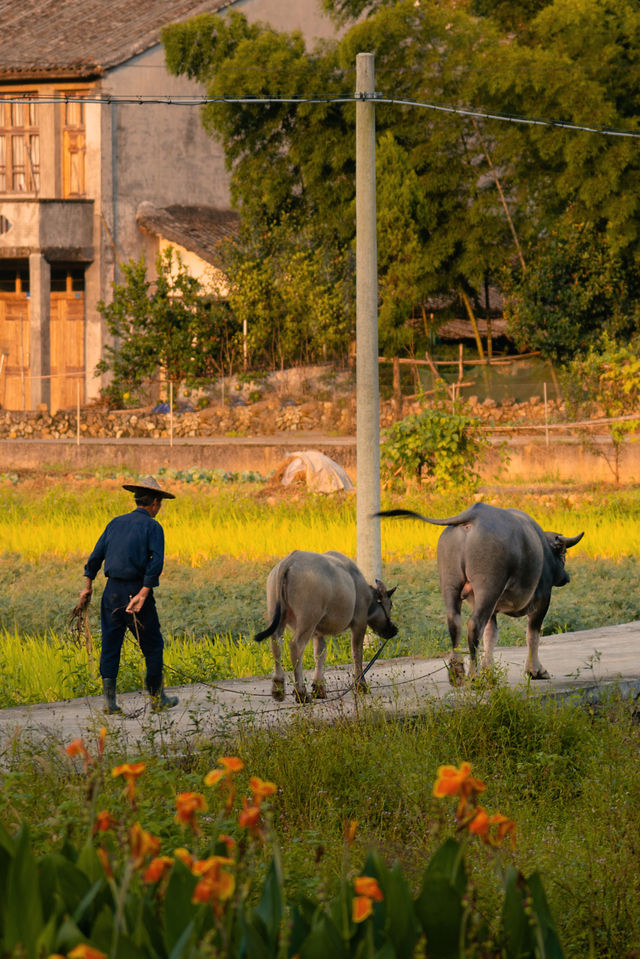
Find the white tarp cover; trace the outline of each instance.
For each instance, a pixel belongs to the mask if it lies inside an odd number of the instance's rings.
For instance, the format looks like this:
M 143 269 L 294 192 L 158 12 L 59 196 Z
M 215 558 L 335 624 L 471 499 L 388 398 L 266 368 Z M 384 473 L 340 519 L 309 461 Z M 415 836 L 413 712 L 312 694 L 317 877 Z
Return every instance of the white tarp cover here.
M 288 486 L 302 473 L 308 487 L 313 490 L 328 493 L 340 490 L 354 490 L 353 484 L 344 469 L 329 457 L 318 451 L 312 450 L 310 451 L 300 451 L 289 454 L 291 461 L 287 466 L 282 477 L 282 485 Z

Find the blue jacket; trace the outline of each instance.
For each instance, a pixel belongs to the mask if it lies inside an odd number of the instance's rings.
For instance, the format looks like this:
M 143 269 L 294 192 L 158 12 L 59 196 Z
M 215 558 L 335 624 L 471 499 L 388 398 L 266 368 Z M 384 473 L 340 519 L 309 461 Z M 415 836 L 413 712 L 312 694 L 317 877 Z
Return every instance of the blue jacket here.
M 104 561 L 105 576 L 122 580 L 141 581 L 143 586 L 152 588 L 158 586 L 164 560 L 164 535 L 162 527 L 145 509 L 138 507 L 132 512 L 116 517 L 110 521 L 95 546 L 85 566 L 84 575 L 93 581 Z

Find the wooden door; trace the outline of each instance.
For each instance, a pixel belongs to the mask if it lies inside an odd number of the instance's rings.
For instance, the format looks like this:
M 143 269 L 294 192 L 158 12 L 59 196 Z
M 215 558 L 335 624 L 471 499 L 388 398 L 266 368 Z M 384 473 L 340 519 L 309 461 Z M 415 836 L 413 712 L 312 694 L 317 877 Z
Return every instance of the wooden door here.
M 21 292 L 12 293 L 0 291 L 0 407 L 9 410 L 18 410 L 29 409 L 31 404 L 31 386 L 29 373 L 30 353 L 29 302 L 27 295 Z
M 67 292 L 51 292 L 50 311 L 50 362 L 51 382 L 50 403 L 51 413 L 55 413 L 58 409 L 74 409 L 78 401 L 84 403 L 84 292 Z

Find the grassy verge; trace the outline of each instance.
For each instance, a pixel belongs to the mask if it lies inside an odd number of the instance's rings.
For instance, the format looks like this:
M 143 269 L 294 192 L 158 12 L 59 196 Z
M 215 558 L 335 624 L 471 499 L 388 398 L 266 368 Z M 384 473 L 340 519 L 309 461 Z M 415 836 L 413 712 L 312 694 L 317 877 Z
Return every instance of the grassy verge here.
M 629 706 L 613 699 L 597 711 L 532 699 L 500 687 L 489 697 L 472 689 L 462 707 L 448 711 L 427 705 L 418 718 L 386 718 L 366 706 L 358 723 L 338 722 L 330 727 L 313 723 L 303 711 L 291 726 L 274 731 L 247 727 L 215 742 L 176 741 L 150 734 L 131 755 L 113 732 L 107 738 L 105 770 L 124 761 L 147 763 L 138 787 L 136 817 L 161 840 L 165 854 L 189 840 L 174 819 L 176 793 L 203 790 L 203 777 L 222 755 L 239 755 L 246 766 L 237 783 L 243 795 L 251 774 L 277 783 L 274 826 L 283 854 L 288 888 L 332 896 L 344 865 L 344 822 L 358 820 L 351 867 L 357 875 L 371 846 L 378 848 L 387 864 L 399 861 L 416 894 L 419 875 L 431 854 L 454 829 L 451 805 L 432 798 L 432 788 L 439 764 L 472 761 L 474 772 L 486 784 L 486 805 L 517 821 L 517 847 L 500 853 L 502 864 L 512 863 L 526 873 L 539 868 L 567 957 L 631 957 L 640 946 L 640 931 L 637 814 L 640 801 L 640 731 Z M 0 819 L 13 830 L 26 821 L 41 850 L 55 848 L 67 838 L 78 844 L 92 826 L 91 810 L 108 809 L 116 818 L 126 820 L 128 803 L 120 782 L 106 774 L 89 796 L 83 762 L 67 757 L 61 745 L 33 746 L 23 736 L 19 749 L 8 747 L 3 757 L 4 788 L 0 797 Z M 484 913 L 495 921 L 498 892 L 493 860 L 480 848 L 470 851 L 472 894 Z M 211 840 L 205 815 L 203 842 Z M 97 744 L 86 741 L 93 755 Z

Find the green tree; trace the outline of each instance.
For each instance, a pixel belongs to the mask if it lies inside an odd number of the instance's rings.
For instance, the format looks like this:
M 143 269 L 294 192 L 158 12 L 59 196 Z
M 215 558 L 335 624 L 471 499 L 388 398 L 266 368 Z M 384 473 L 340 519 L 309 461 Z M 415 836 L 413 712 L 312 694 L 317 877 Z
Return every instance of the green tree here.
M 375 51 L 378 90 L 447 103 L 468 99 L 469 57 L 485 58 L 497 39 L 491 25 L 444 5 L 417 6 L 410 0 L 404 0 L 379 8 L 369 19 L 352 27 L 342 41 L 307 52 L 301 37 L 251 25 L 238 13 L 226 18 L 205 16 L 166 29 L 163 35 L 169 69 L 205 82 L 209 95 L 219 97 L 230 91 L 247 96 L 341 96 L 355 89 L 355 55 L 362 49 Z M 464 284 L 471 290 L 502 263 L 509 230 L 493 182 L 483 182 L 477 165 L 483 156 L 474 140 L 472 125 L 446 113 L 380 105 L 377 110 L 381 157 L 379 162 L 380 284 L 382 299 L 382 339 L 392 351 L 407 341 L 400 324 L 430 295 Z M 347 278 L 352 265 L 355 230 L 355 105 L 349 103 L 247 104 L 211 103 L 203 111 L 204 126 L 222 141 L 232 173 L 232 196 L 256 235 L 272 236 L 273 229 L 287 224 L 291 237 L 304 226 Z M 261 62 L 261 70 L 247 70 L 248 62 Z
M 123 266 L 124 283 L 113 285 L 113 300 L 109 303 L 101 301 L 98 305 L 115 344 L 105 346 L 105 355 L 96 368 L 97 372 L 112 372 L 113 378 L 105 392 L 112 402 L 121 404 L 124 393 L 138 391 L 144 381 L 158 376 L 161 371 L 167 382 L 192 384 L 221 370 L 223 366 L 237 350 L 237 335 L 224 304 L 215 304 L 203 292 L 200 284 L 185 268 L 179 255 L 170 247 L 156 257 L 156 279 L 149 279 L 144 256 Z
M 629 335 L 637 330 L 640 317 L 636 295 L 639 281 L 637 270 L 625 266 L 621 257 L 612 250 L 606 236 L 597 232 L 590 224 L 576 221 L 571 214 L 559 223 L 557 230 L 540 242 L 524 275 L 519 270 L 507 287 L 508 293 L 505 310 L 510 334 L 520 349 L 540 350 L 545 357 L 565 362 L 577 353 L 586 352 L 606 332 L 610 338 Z

